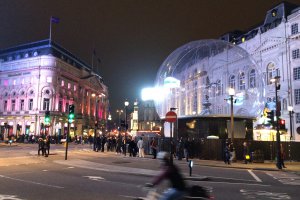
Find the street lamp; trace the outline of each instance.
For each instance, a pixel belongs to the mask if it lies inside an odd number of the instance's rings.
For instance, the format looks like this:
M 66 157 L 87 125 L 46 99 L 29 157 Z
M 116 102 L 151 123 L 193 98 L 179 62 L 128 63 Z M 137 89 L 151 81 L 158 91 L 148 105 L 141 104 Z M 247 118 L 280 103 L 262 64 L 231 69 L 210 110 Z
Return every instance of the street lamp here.
M 127 120 L 127 108 L 129 105 L 129 101 L 127 100 L 126 99 L 124 103 L 125 107 L 125 113 L 124 111 L 125 117 L 125 127 L 124 142 L 124 154 L 126 157 L 126 145 L 127 141 L 126 141 L 127 127 L 128 129 Z
M 277 156 L 277 161 L 276 165 L 278 169 L 282 169 L 282 162 L 281 151 L 280 140 L 279 123 L 280 112 L 278 108 L 278 91 L 280 88 L 280 83 L 279 85 L 280 80 L 280 76 L 273 77 L 270 81 L 275 83 L 275 92 L 276 110 L 276 138 Z
M 231 125 L 231 141 L 233 149 L 233 159 L 235 159 L 235 155 L 234 140 L 234 120 L 233 105 L 233 100 L 235 93 L 235 92 L 234 88 L 229 88 L 228 91 L 229 96 L 230 96 L 231 116 L 231 121 L 230 119 Z
M 293 112 L 293 107 L 292 106 L 288 106 L 289 115 L 290 121 L 290 142 L 293 138 L 293 131 L 292 126 L 293 116 L 294 110 Z

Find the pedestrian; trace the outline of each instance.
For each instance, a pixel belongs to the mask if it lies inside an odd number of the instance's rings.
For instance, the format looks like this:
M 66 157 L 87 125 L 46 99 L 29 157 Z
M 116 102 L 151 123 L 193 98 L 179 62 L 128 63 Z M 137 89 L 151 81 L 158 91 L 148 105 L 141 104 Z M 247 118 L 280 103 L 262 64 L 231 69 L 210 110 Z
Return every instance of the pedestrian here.
M 229 143 L 226 143 L 226 145 L 224 151 L 224 160 L 225 164 L 231 165 L 230 164 L 230 158 L 231 156 L 230 149 L 229 145 L 230 147 Z
M 153 159 L 156 159 L 157 151 L 157 144 L 154 137 L 153 139 L 152 137 L 152 140 L 150 144 L 151 149 L 152 151 Z
M 187 140 L 186 139 L 183 145 L 184 155 L 187 162 L 189 161 L 190 149 L 190 142 L 188 137 Z
M 97 135 L 96 140 L 96 151 L 97 153 L 100 149 L 101 151 L 101 140 L 100 135 Z
M 284 148 L 281 142 L 280 147 L 281 145 L 280 151 L 281 149 L 280 157 L 281 155 L 281 166 L 284 168 L 286 168 L 285 163 L 284 165 L 285 153 Z
M 44 156 L 45 152 L 44 148 L 45 144 L 42 138 L 39 138 L 38 141 L 38 154 L 39 156 L 41 151 L 42 152 L 42 156 Z
M 182 136 L 178 142 L 177 147 L 177 153 L 178 155 L 177 156 L 178 160 L 182 160 L 183 154 L 183 141 Z
M 248 145 L 246 141 L 243 143 L 243 153 L 244 163 L 247 164 L 248 162 L 248 158 L 247 157 L 249 156 L 248 149 Z
M 128 149 L 129 153 L 130 158 L 131 157 L 135 157 L 135 153 L 136 155 L 135 150 L 136 144 L 134 140 L 135 139 L 130 138 L 129 141 Z
M 137 146 L 139 150 L 139 157 L 142 158 L 140 157 L 144 158 L 144 143 L 142 137 L 141 137 L 137 143 Z

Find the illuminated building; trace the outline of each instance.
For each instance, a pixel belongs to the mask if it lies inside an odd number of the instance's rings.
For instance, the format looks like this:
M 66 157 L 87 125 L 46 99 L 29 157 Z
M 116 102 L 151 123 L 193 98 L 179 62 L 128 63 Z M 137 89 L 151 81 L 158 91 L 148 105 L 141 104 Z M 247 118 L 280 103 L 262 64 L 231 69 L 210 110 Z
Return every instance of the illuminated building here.
M 63 136 L 67 131 L 68 106 L 72 104 L 75 106 L 75 120 L 71 125 L 71 136 L 78 135 L 89 134 L 89 129 L 93 129 L 96 120 L 104 124 L 108 116 L 108 90 L 101 76 L 93 71 L 93 68 L 62 47 L 52 41 L 46 40 L 5 49 L 0 51 L 0 117 L 1 133 L 5 139 L 10 136 L 14 136 L 18 138 L 21 134 L 34 135 L 39 135 L 43 134 L 50 135 Z M 44 121 L 46 111 L 50 111 L 50 124 L 47 126 Z
M 281 88 L 278 92 L 281 112 L 280 117 L 285 120 L 287 131 L 281 131 L 282 141 L 291 140 L 300 140 L 300 37 L 299 25 L 300 21 L 300 6 L 284 2 L 267 11 L 264 23 L 246 32 L 236 31 L 225 34 L 219 38 L 223 41 L 215 40 L 201 40 L 188 43 L 180 47 L 168 56 L 159 69 L 156 80 L 157 97 L 161 99 L 156 100 L 156 106 L 159 116 L 163 119 L 167 111 L 173 107 L 177 108 L 179 133 L 186 133 L 193 137 L 206 137 L 210 135 L 215 135 L 226 138 L 231 130 L 229 125 L 230 107 L 228 100 L 228 88 L 233 88 L 235 92 L 234 101 L 234 127 L 237 138 L 245 138 L 257 140 L 274 140 L 273 131 L 263 122 L 262 113 L 264 108 L 275 110 L 275 93 L 274 84 L 270 81 L 279 75 Z M 290 105 L 293 109 L 293 113 L 287 109 Z M 258 127 L 264 127 L 262 131 L 258 132 Z M 292 125 L 292 131 L 290 130 L 289 121 Z M 290 121 L 292 113 L 294 117 Z

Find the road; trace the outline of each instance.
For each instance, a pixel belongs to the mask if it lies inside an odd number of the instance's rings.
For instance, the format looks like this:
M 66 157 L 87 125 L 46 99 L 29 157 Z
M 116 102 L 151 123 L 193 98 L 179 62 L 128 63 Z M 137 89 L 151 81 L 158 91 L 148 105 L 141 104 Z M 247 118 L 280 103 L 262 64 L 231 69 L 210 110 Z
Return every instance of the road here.
M 88 145 L 75 145 L 71 144 L 68 155 L 68 160 L 64 159 L 65 153 L 63 145 L 52 145 L 51 149 L 51 153 L 49 157 L 36 156 L 36 145 L 27 144 L 13 147 L 0 147 L 0 200 L 25 200 L 58 199 L 65 200 L 70 199 L 74 200 L 95 199 L 111 200 L 118 199 L 133 199 L 136 197 L 145 196 L 147 192 L 141 188 L 146 182 L 150 182 L 155 174 L 159 173 L 159 161 L 149 158 L 138 158 L 126 157 L 112 153 L 93 152 Z M 174 161 L 178 165 L 185 176 L 188 184 L 205 186 L 212 190 L 212 193 L 215 199 L 229 200 L 236 199 L 298 199 L 300 193 L 299 189 L 300 181 L 299 175 L 280 171 L 270 171 L 243 169 L 238 169 L 222 167 L 211 167 L 198 165 L 196 161 L 193 170 L 192 176 L 189 176 L 189 170 L 185 161 Z M 163 183 L 158 190 L 161 191 L 167 187 L 167 183 Z

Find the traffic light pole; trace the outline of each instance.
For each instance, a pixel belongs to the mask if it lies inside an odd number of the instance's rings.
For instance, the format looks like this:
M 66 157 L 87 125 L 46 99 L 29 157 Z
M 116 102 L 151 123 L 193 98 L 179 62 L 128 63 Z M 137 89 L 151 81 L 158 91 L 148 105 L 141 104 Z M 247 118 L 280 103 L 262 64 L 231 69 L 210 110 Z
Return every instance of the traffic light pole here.
M 68 146 L 69 135 L 70 127 L 70 123 L 68 120 L 68 128 L 66 138 L 66 143 L 65 156 L 65 160 L 67 160 Z
M 276 79 L 275 82 L 275 93 L 276 109 L 276 139 L 277 155 L 277 163 L 276 165 L 278 169 L 282 169 L 282 164 L 281 149 L 280 140 L 279 123 L 279 118 L 280 116 L 278 106 L 278 79 Z

